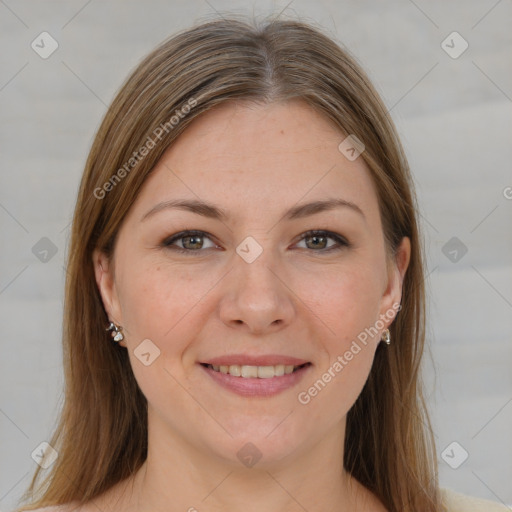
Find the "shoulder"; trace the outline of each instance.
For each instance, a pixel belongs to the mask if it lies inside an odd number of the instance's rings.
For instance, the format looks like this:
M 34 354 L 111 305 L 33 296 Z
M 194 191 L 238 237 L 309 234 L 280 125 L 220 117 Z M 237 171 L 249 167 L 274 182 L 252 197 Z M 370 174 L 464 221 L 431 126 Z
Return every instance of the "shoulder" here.
M 441 494 L 443 502 L 446 508 L 447 512 L 510 512 L 510 509 L 506 506 L 502 504 L 465 495 L 456 492 L 450 489 L 441 489 Z

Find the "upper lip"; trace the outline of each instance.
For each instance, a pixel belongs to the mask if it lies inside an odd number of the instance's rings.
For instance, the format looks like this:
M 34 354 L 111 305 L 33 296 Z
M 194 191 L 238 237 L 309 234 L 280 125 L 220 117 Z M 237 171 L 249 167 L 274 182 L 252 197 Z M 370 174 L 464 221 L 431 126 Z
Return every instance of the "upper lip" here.
M 265 366 L 288 365 L 299 366 L 308 363 L 306 360 L 294 357 L 274 354 L 263 355 L 231 354 L 210 358 L 199 363 L 204 364 L 208 364 L 218 366 L 244 365 L 251 366 Z

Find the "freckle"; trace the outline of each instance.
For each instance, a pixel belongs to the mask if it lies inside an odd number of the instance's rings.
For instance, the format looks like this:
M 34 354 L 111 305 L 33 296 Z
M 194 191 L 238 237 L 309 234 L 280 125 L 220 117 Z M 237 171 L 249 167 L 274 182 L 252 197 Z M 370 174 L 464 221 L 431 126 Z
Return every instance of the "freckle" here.
M 284 134 L 284 130 L 281 130 L 280 133 L 283 134 Z

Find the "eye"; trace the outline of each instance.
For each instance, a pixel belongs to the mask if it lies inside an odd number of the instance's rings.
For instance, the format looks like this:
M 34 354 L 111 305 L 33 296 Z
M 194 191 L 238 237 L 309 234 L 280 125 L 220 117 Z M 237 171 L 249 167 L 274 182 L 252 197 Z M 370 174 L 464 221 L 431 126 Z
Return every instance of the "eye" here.
M 218 245 L 212 242 L 211 235 L 205 232 L 197 230 L 186 230 L 173 235 L 162 242 L 162 246 L 183 253 L 203 252 L 200 249 L 205 249 L 218 248 Z M 300 242 L 306 241 L 306 249 L 310 249 L 314 252 L 319 252 L 324 253 L 342 249 L 346 247 L 350 246 L 349 242 L 339 234 L 324 230 L 311 230 L 302 234 Z M 210 245 L 205 247 L 204 239 L 210 240 Z M 327 245 L 329 239 L 335 242 L 330 245 Z
M 208 239 L 211 241 L 210 237 L 204 231 L 188 230 L 176 234 L 165 240 L 162 245 L 166 247 L 183 253 L 198 252 L 205 247 L 202 239 Z M 206 247 L 206 248 L 219 247 L 212 242 L 212 245 Z M 175 243 L 176 241 L 180 241 L 182 245 L 178 247 Z
M 305 241 L 306 245 L 306 248 L 312 249 L 316 252 L 330 252 L 334 250 L 339 250 L 350 245 L 348 241 L 341 236 L 339 234 L 324 230 L 311 230 L 304 233 L 303 234 L 299 242 Z M 334 240 L 333 244 L 329 246 L 326 246 L 328 239 Z M 310 245 L 307 241 L 311 241 Z

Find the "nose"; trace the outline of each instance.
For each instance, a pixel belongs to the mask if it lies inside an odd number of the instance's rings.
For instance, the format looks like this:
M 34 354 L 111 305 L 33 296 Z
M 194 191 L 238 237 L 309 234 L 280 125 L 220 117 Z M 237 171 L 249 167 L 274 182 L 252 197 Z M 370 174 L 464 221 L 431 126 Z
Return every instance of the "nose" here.
M 287 281 L 285 273 L 273 259 L 270 250 L 264 250 L 258 258 L 250 263 L 237 255 L 234 259 L 234 267 L 226 277 L 220 307 L 220 316 L 222 321 L 231 328 L 235 327 L 251 333 L 261 335 L 279 330 L 290 324 L 295 313 L 294 294 Z

